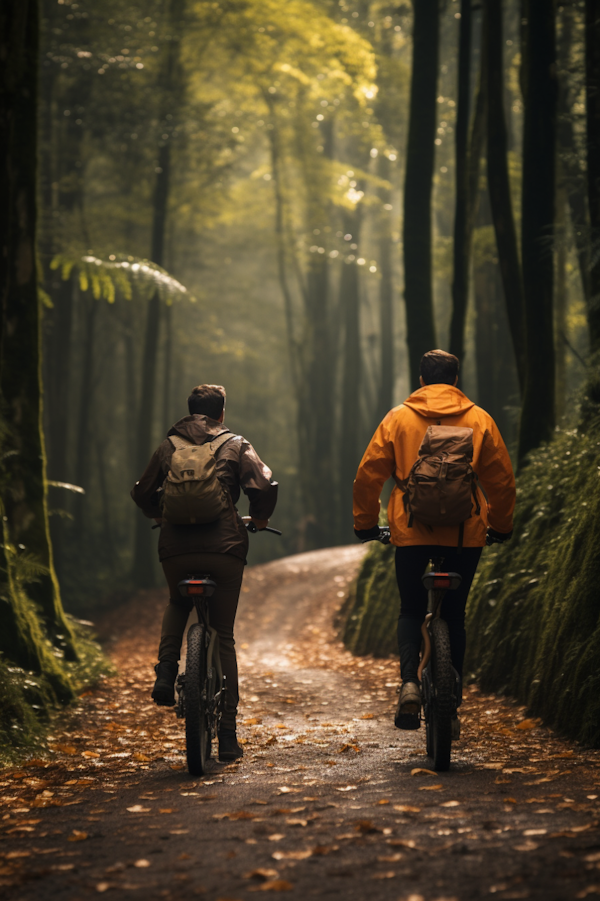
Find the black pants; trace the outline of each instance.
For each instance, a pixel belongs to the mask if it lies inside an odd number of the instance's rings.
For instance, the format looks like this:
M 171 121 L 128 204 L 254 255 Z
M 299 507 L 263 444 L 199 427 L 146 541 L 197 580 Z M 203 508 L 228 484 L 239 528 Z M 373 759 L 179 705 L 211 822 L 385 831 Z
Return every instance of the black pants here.
M 199 553 L 173 556 L 161 561 L 170 591 L 170 601 L 164 613 L 158 657 L 160 661 L 179 662 L 181 646 L 188 618 L 193 606 L 191 599 L 183 598 L 178 592 L 178 583 L 190 574 L 209 574 L 218 585 L 209 601 L 210 625 L 215 628 L 219 636 L 221 665 L 227 680 L 227 688 L 225 708 L 221 722 L 221 729 L 235 729 L 238 700 L 238 676 L 234 637 L 234 625 L 244 568 L 244 561 L 230 554 Z
M 402 682 L 416 682 L 421 644 L 421 627 L 427 611 L 427 593 L 421 580 L 431 558 L 443 558 L 442 571 L 458 572 L 463 578 L 458 590 L 447 592 L 442 603 L 441 616 L 448 624 L 451 646 L 452 664 L 461 677 L 466 646 L 465 612 L 468 595 L 483 548 L 463 548 L 460 553 L 456 547 L 426 546 L 405 546 L 396 548 L 395 565 L 401 604 L 398 625 L 398 641 Z

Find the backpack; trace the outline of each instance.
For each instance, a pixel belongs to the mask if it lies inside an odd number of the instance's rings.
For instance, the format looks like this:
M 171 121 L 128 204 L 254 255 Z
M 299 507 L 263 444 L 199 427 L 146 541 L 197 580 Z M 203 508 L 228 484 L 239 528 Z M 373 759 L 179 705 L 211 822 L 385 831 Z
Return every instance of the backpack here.
M 227 431 L 220 434 L 201 445 L 197 445 L 177 435 L 168 436 L 175 449 L 171 459 L 170 468 L 163 485 L 161 501 L 162 516 L 169 523 L 179 525 L 205 524 L 216 521 L 229 505 L 229 499 L 226 491 L 217 477 L 215 454 L 220 447 L 235 435 Z
M 408 517 L 408 526 L 412 528 L 413 518 L 429 527 L 459 525 L 459 549 L 462 545 L 464 522 L 471 517 L 474 500 L 477 515 L 481 512 L 477 494 L 477 476 L 471 465 L 473 457 L 473 429 L 437 425 L 429 426 L 420 446 L 418 456 L 410 471 L 408 479 L 396 481 L 404 496 L 404 504 Z

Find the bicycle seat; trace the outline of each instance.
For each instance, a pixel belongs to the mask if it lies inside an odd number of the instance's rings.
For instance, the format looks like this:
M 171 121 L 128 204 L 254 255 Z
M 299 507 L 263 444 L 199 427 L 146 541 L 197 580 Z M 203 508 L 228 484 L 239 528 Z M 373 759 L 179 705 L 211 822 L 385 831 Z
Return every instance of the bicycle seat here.
M 184 597 L 201 595 L 207 597 L 212 596 L 217 586 L 215 582 L 207 575 L 197 576 L 199 575 L 188 575 L 187 579 L 181 580 L 178 584 L 179 592 Z
M 427 591 L 432 590 L 455 590 L 460 586 L 462 579 L 460 574 L 453 572 L 433 572 L 425 573 L 422 577 L 422 581 L 424 586 Z

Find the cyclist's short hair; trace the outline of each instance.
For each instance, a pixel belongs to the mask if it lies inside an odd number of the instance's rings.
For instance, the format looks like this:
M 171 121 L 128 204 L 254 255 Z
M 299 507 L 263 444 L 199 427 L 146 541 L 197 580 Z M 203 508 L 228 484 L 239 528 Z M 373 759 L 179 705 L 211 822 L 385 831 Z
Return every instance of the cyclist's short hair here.
M 205 415 L 214 420 L 218 420 L 225 406 L 226 394 L 224 387 L 217 385 L 211 385 L 205 384 L 193 388 L 188 400 L 188 408 L 190 414 Z
M 437 384 L 439 383 L 453 385 L 457 377 L 459 370 L 459 361 L 457 357 L 440 349 L 428 351 L 423 356 L 420 363 L 420 374 L 425 384 Z

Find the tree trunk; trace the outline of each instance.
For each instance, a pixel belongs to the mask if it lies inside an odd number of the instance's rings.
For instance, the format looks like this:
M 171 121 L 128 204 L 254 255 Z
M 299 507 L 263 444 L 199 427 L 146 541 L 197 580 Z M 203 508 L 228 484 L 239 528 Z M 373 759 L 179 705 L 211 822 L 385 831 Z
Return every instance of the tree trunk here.
M 468 303 L 470 247 L 469 196 L 469 171 L 468 152 L 469 136 L 470 72 L 472 20 L 471 0 L 461 0 L 459 44 L 458 95 L 456 129 L 456 190 L 453 256 L 452 313 L 450 329 L 450 352 L 462 360 L 464 353 L 464 340 L 466 316 Z
M 593 352 L 600 350 L 600 0 L 586 0 L 585 10 L 586 20 L 586 70 L 587 138 L 588 196 L 591 233 L 590 307 L 589 311 L 590 343 Z
M 5 459 L 3 477 L 4 555 L 28 553 L 46 569 L 30 587 L 29 594 L 38 605 L 52 641 L 60 645 L 71 660 L 76 658 L 74 639 L 63 612 L 58 584 L 54 570 L 47 509 L 46 463 L 42 423 L 41 350 L 41 328 L 36 271 L 37 109 L 38 5 L 26 0 L 6 0 L 0 11 L 0 201 L 3 213 L 0 219 L 0 393 L 6 433 L 4 445 L 17 453 Z M 17 632 L 21 628 L 16 620 L 19 601 L 11 572 L 13 564 L 8 560 L 11 612 L 2 614 L 14 618 Z
M 522 258 L 526 327 L 526 375 L 519 438 L 519 460 L 523 459 L 528 452 L 551 438 L 555 423 L 555 382 L 553 296 L 554 264 L 552 247 L 554 224 L 556 116 L 557 98 L 555 22 L 553 3 L 546 0 L 525 0 L 526 48 L 523 59 L 525 111 L 523 145 L 522 218 Z
M 558 191 L 556 218 L 557 244 L 555 258 L 556 271 L 555 288 L 555 351 L 556 373 L 556 413 L 558 420 L 565 414 L 566 406 L 566 349 L 567 311 L 567 282 L 566 271 L 567 261 L 566 206 L 566 193 L 563 189 Z
M 588 319 L 590 314 L 590 265 L 589 220 L 586 195 L 587 189 L 586 177 L 580 166 L 580 138 L 578 142 L 573 123 L 573 109 L 574 99 L 569 78 L 570 72 L 575 10 L 572 6 L 566 5 L 562 7 L 562 34 L 558 43 L 560 79 L 558 101 L 558 120 L 557 135 L 561 174 L 560 180 L 566 191 L 572 225 Z M 565 345 L 557 341 L 557 348 Z
M 439 0 L 414 0 L 413 53 L 411 91 L 404 195 L 403 240 L 407 337 L 411 382 L 413 389 L 419 385 L 419 366 L 422 355 L 436 345 L 433 306 L 432 275 L 432 235 L 431 202 L 435 148 L 439 38 Z
M 518 251 L 517 238 L 512 208 L 511 193 L 507 159 L 507 135 L 503 93 L 504 87 L 502 10 L 501 0 L 488 0 L 483 17 L 483 31 L 487 61 L 488 111 L 487 120 L 487 175 L 492 215 L 500 264 L 505 300 L 518 370 L 520 387 L 523 392 L 525 377 L 525 331 L 523 285 Z
M 151 242 L 151 261 L 163 267 L 171 164 L 171 146 L 173 119 L 166 125 L 168 115 L 172 117 L 179 104 L 182 87 L 179 61 L 182 21 L 185 0 L 170 0 L 167 17 L 170 33 L 165 53 L 159 88 L 162 94 L 161 105 L 160 127 L 169 129 L 167 137 L 160 140 L 153 201 L 153 212 Z M 139 416 L 136 447 L 136 462 L 139 475 L 144 471 L 152 450 L 151 444 L 154 419 L 157 377 L 156 372 L 160 328 L 161 308 L 159 292 L 155 291 L 148 305 L 142 366 Z M 154 555 L 152 537 L 148 520 L 138 511 L 136 522 L 134 545 L 133 578 L 139 587 L 148 587 L 154 585 Z
M 362 454 L 359 444 L 361 436 L 361 406 L 362 358 L 360 334 L 360 291 L 358 266 L 355 260 L 343 263 L 340 282 L 340 301 L 344 338 L 342 377 L 341 418 L 339 460 L 340 486 L 340 538 L 343 543 L 352 540 L 352 486 Z M 361 213 L 359 209 L 344 216 L 343 232 L 352 234 L 353 243 L 360 244 Z
M 163 431 L 165 435 L 172 424 L 172 390 L 173 380 L 172 376 L 173 360 L 173 310 L 171 305 L 167 305 L 163 311 L 164 323 L 164 362 L 163 367 L 164 371 L 163 388 L 163 404 L 162 419 Z
M 376 427 L 393 406 L 394 386 L 394 361 L 395 351 L 393 305 L 393 245 L 390 212 L 382 211 L 379 223 L 380 231 L 378 244 L 379 248 L 379 267 L 380 271 L 379 294 L 380 354 L 380 376 L 374 427 Z M 378 174 L 381 179 L 390 180 L 390 163 L 387 157 L 381 153 L 378 163 Z M 382 188 L 379 193 L 382 202 L 389 204 L 391 200 L 391 191 Z

